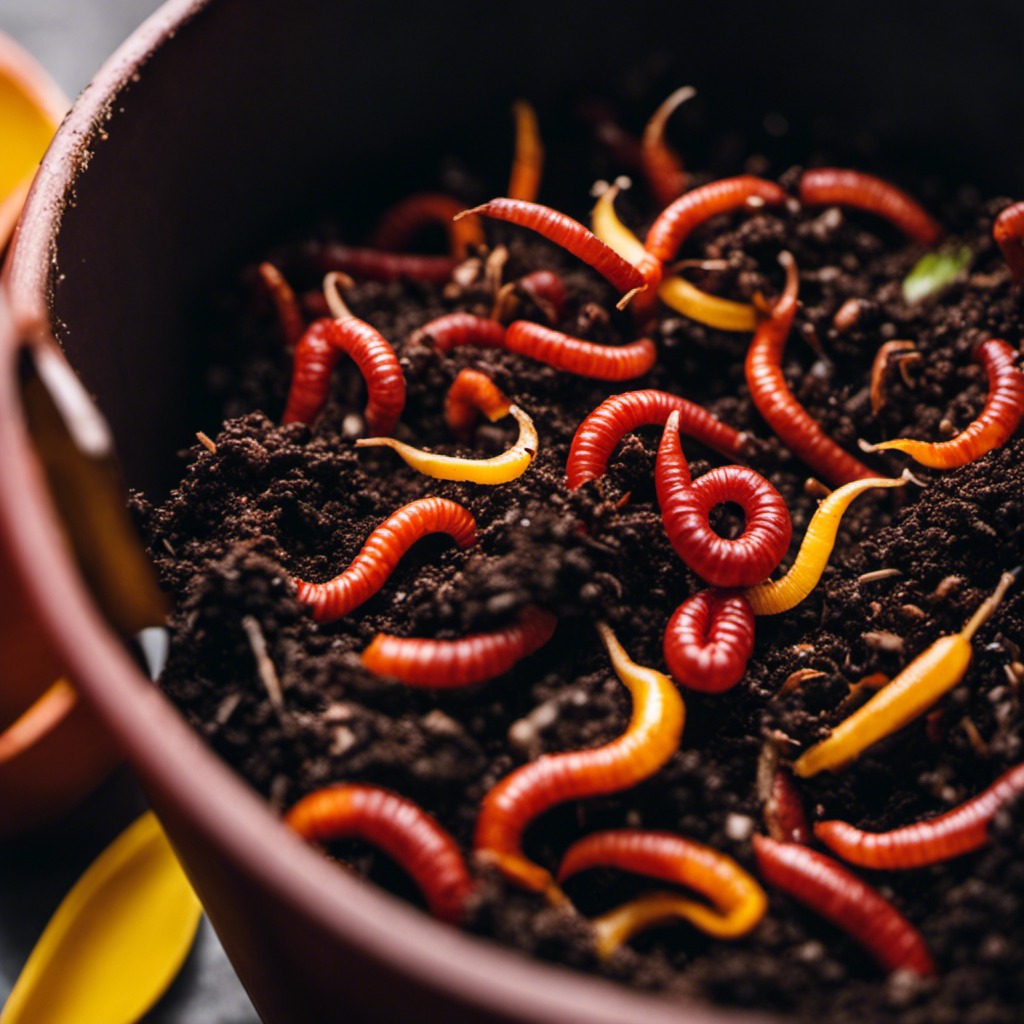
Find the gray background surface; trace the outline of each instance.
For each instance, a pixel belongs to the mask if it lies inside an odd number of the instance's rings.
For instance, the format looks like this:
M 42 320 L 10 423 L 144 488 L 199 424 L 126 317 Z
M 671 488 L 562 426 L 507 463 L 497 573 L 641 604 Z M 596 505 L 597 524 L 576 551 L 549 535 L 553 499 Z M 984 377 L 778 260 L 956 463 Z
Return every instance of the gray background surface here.
M 0 1001 L 2 1005 L 34 943 L 66 891 L 104 846 L 143 809 L 143 801 L 127 771 L 121 771 L 66 820 L 29 838 L 0 847 Z M 72 101 L 104 61 L 139 23 L 159 6 L 159 0 L 0 0 L 0 30 L 18 41 L 37 58 Z M 258 1018 L 234 974 L 213 931 L 204 918 L 187 964 L 162 1000 L 144 1019 L 145 1024 L 258 1024 Z

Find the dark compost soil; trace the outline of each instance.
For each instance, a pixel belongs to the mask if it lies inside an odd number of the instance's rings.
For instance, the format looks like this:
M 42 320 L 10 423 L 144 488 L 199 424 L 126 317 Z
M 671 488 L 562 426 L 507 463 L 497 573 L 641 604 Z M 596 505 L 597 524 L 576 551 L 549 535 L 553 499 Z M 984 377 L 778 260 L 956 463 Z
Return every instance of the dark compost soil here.
M 541 452 L 523 478 L 499 487 L 444 483 L 416 474 L 387 449 L 354 451 L 365 395 L 352 364 L 339 367 L 329 404 L 314 426 L 278 426 L 291 369 L 272 315 L 243 287 L 220 335 L 208 387 L 225 419 L 213 454 L 197 445 L 185 454 L 184 479 L 163 505 L 132 499 L 174 607 L 172 656 L 160 684 L 219 753 L 280 809 L 333 780 L 364 781 L 391 787 L 432 812 L 469 852 L 481 798 L 507 772 L 536 755 L 603 744 L 624 731 L 630 704 L 589 623 L 605 617 L 635 661 L 663 669 L 662 633 L 675 606 L 702 585 L 669 548 L 653 496 L 654 428 L 626 436 L 604 478 L 570 494 L 562 484 L 569 443 L 582 417 L 610 394 L 645 386 L 681 393 L 762 440 L 750 462 L 779 488 L 793 513 L 794 554 L 817 502 L 804 467 L 784 450 L 752 409 L 742 372 L 749 336 L 710 330 L 663 309 L 655 334 L 660 362 L 645 378 L 614 386 L 582 380 L 514 355 L 465 347 L 445 356 L 406 340 L 413 329 L 446 310 L 490 311 L 491 295 L 480 282 L 443 290 L 412 283 L 356 285 L 350 305 L 394 344 L 407 378 L 408 398 L 398 436 L 451 453 L 495 455 L 515 439 L 511 420 L 479 426 L 471 449 L 453 444 L 441 417 L 444 392 L 461 367 L 481 366 L 538 424 Z M 680 751 L 651 780 L 623 794 L 556 807 L 529 829 L 526 852 L 552 869 L 570 841 L 599 828 L 634 826 L 672 830 L 726 852 L 753 872 L 750 835 L 763 828 L 754 775 L 769 737 L 787 754 L 807 747 L 867 697 L 850 686 L 872 672 L 894 675 L 938 636 L 957 631 L 1005 570 L 1024 562 L 1024 440 L 1017 438 L 974 464 L 946 474 L 914 468 L 926 486 L 860 497 L 843 519 L 836 550 L 817 590 L 787 615 L 758 619 L 756 652 L 740 685 L 720 696 L 686 692 L 687 720 Z M 578 912 L 553 908 L 484 871 L 470 928 L 523 951 L 648 987 L 815 1019 L 992 1024 L 1024 1021 L 1024 802 L 1000 812 L 987 848 L 943 865 L 902 873 L 871 873 L 871 880 L 921 930 L 941 969 L 937 979 L 884 975 L 850 939 L 782 894 L 772 894 L 769 915 L 746 939 L 719 943 L 683 923 L 647 932 L 602 964 L 593 955 L 585 919 L 648 887 L 615 871 L 585 873 L 567 886 Z M 800 266 L 802 307 L 786 350 L 787 380 L 814 418 L 845 448 L 902 434 L 933 441 L 971 422 L 986 398 L 985 374 L 969 360 L 972 344 L 992 335 L 1020 345 L 1024 313 L 990 235 L 992 217 L 1006 201 L 983 205 L 967 197 L 951 205 L 946 218 L 976 254 L 969 273 L 938 296 L 907 306 L 899 284 L 923 253 L 873 218 L 836 210 L 779 210 L 721 218 L 697 231 L 681 255 L 726 258 L 729 268 L 694 278 L 715 293 L 745 298 L 782 287 L 776 254 L 787 247 Z M 1024 594 L 1018 585 L 976 639 L 973 667 L 935 713 L 872 748 L 848 770 L 800 782 L 809 813 L 882 830 L 937 813 L 975 794 L 1024 755 L 1021 703 Z M 561 622 L 554 639 L 508 675 L 464 692 L 418 692 L 366 673 L 357 656 L 377 632 L 448 638 L 505 624 L 527 602 L 555 611 Z M 401 504 L 434 493 L 466 504 L 479 524 L 479 544 L 461 552 L 446 537 L 425 538 L 409 553 L 379 594 L 337 623 L 319 627 L 296 601 L 289 575 L 325 580 L 344 569 L 372 529 Z M 489 223 L 489 239 L 511 249 L 505 280 L 542 266 L 560 270 L 572 297 L 561 330 L 612 344 L 633 338 L 631 318 L 614 311 L 615 294 L 587 269 L 524 231 Z M 887 403 L 873 416 L 867 391 L 871 362 L 882 340 L 912 338 L 923 356 L 906 385 L 894 369 L 887 378 Z M 365 845 L 350 842 L 331 851 L 354 868 L 415 901 L 419 896 L 397 868 Z M 258 677 L 243 617 L 257 620 L 283 687 L 285 711 L 275 711 Z M 858 327 L 840 337 L 830 325 L 835 311 L 851 295 L 866 299 Z M 694 476 L 723 460 L 683 438 Z M 823 672 L 780 698 L 775 694 L 795 669 Z M 867 456 L 882 472 L 897 473 L 907 459 Z M 902 574 L 869 583 L 857 577 L 885 567 Z M 717 528 L 736 531 L 742 521 L 723 508 Z M 623 218 L 641 227 L 627 196 L 619 203 Z M 311 290 L 318 282 L 291 268 L 292 281 Z M 819 359 L 805 339 L 812 328 L 825 354 Z M 525 303 L 519 314 L 542 321 L 541 311 Z

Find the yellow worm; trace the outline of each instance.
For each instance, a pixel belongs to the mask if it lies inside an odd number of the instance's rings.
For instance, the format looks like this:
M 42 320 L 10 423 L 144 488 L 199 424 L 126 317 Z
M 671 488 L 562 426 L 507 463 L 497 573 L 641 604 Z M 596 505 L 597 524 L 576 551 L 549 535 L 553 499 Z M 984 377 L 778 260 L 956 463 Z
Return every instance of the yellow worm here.
M 907 482 L 908 476 L 897 478 L 867 478 L 856 480 L 837 489 L 824 499 L 811 520 L 794 563 L 788 572 L 779 580 L 769 581 L 747 588 L 744 592 L 756 615 L 769 615 L 782 613 L 794 607 L 810 594 L 819 581 L 833 549 L 841 518 L 853 500 L 865 491 L 875 488 L 890 488 L 903 486 Z
M 795 773 L 806 778 L 823 770 L 835 770 L 848 764 L 869 746 L 905 726 L 929 709 L 939 698 L 958 684 L 967 670 L 972 656 L 971 639 L 976 631 L 994 612 L 1015 577 L 1015 573 L 1004 573 L 994 593 L 980 606 L 960 633 L 937 640 L 863 706 L 834 729 L 829 737 L 806 751 L 794 764 Z
M 516 128 L 515 150 L 507 194 L 508 198 L 523 200 L 530 202 L 536 201 L 542 175 L 544 156 L 544 149 L 541 141 L 537 116 L 532 106 L 527 101 L 517 100 L 512 107 Z
M 658 295 L 666 305 L 699 323 L 722 330 L 738 332 L 754 331 L 758 317 L 753 306 L 707 294 L 682 277 L 675 275 L 663 280 L 658 289 Z M 614 208 L 614 200 L 619 188 L 613 185 L 598 200 L 592 212 L 592 227 L 594 234 L 629 262 L 638 265 L 646 253 L 643 244 L 619 220 Z
M 391 438 L 365 438 L 356 441 L 356 447 L 386 446 L 394 450 L 409 466 L 426 475 L 440 479 L 455 481 L 465 481 L 493 485 L 509 482 L 521 476 L 527 469 L 539 448 L 539 440 L 532 419 L 514 403 L 508 409 L 519 425 L 519 436 L 513 446 L 504 453 L 489 459 L 467 459 L 430 453 Z

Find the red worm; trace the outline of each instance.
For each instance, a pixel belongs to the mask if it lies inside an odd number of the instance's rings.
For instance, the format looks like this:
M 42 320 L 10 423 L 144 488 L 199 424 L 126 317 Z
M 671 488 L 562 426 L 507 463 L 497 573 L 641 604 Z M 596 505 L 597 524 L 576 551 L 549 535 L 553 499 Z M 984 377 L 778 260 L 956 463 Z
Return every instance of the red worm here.
M 527 606 L 514 624 L 488 633 L 474 634 L 453 641 L 402 637 L 379 633 L 362 654 L 363 665 L 376 675 L 393 677 L 410 686 L 438 689 L 456 688 L 490 680 L 507 672 L 518 662 L 544 645 L 553 635 L 557 622 L 554 616 L 539 608 Z
M 1024 202 L 1017 202 L 1003 210 L 996 219 L 993 226 L 993 237 L 999 246 L 1007 263 L 1016 284 L 1024 284 Z
M 462 922 L 473 885 L 461 853 L 453 838 L 430 816 L 409 800 L 377 787 L 362 785 L 337 785 L 318 790 L 301 799 L 285 816 L 285 822 L 307 841 L 322 843 L 352 837 L 359 838 L 381 849 L 406 870 L 421 890 L 431 913 L 439 919 L 456 924 Z
M 685 191 L 689 183 L 689 176 L 680 157 L 670 148 L 665 140 L 666 122 L 677 107 L 695 95 L 695 89 L 687 86 L 676 90 L 660 105 L 648 122 L 642 135 L 640 153 L 644 173 L 653 196 L 661 208 L 666 207 Z
M 754 645 L 755 620 L 752 608 L 744 595 L 708 588 L 699 592 L 680 604 L 669 620 L 664 637 L 664 657 L 670 673 L 677 682 L 692 689 L 704 692 L 721 692 L 734 686 L 744 673 Z
M 766 204 L 781 205 L 786 199 L 786 193 L 775 184 L 757 177 L 745 175 L 709 183 L 681 196 L 664 209 L 648 232 L 644 245 L 648 255 L 639 267 L 647 280 L 653 274 L 660 280 L 660 267 L 672 259 L 684 241 L 695 228 L 714 216 L 743 207 L 752 199 Z
M 788 768 L 780 767 L 775 771 L 763 812 L 766 827 L 771 838 L 779 842 L 806 844 L 810 841 L 811 831 L 801 797 L 792 774 Z
M 679 413 L 674 411 L 669 416 L 658 453 L 655 471 L 656 491 L 666 532 L 675 552 L 703 579 L 719 587 L 751 586 L 766 579 L 781 561 L 787 550 L 792 533 L 792 523 L 785 501 L 773 486 L 754 470 L 739 466 L 715 468 L 693 483 L 681 448 L 678 427 Z M 712 528 L 708 519 L 711 509 L 722 502 L 736 502 L 743 508 L 746 521 L 743 533 L 736 539 L 722 538 Z
M 787 282 L 783 294 L 775 304 L 770 315 L 758 325 L 746 358 L 745 371 L 752 401 L 765 421 L 787 446 L 818 475 L 834 485 L 841 485 L 860 478 L 876 476 L 870 469 L 831 440 L 792 395 L 786 383 L 781 364 L 785 344 L 797 307 L 799 277 L 795 262 L 789 253 L 783 252 L 779 258 L 786 270 Z
M 476 542 L 476 525 L 473 516 L 458 503 L 438 497 L 431 497 L 414 501 L 397 510 L 373 531 L 354 560 L 344 572 L 326 583 L 312 583 L 296 580 L 298 600 L 312 609 L 314 619 L 319 622 L 331 622 L 347 614 L 380 590 L 402 557 L 416 541 L 431 533 L 448 533 L 460 547 L 468 547 Z
M 945 442 L 930 443 L 907 439 L 899 439 L 874 445 L 861 445 L 868 451 L 895 449 L 909 454 L 917 461 L 932 468 L 947 469 L 966 465 L 1006 442 L 1016 430 L 1024 416 L 1024 375 L 1016 366 L 1017 352 L 1003 340 L 989 339 L 977 347 L 973 357 L 984 366 L 988 377 L 989 392 L 983 411 L 957 437 Z
M 305 323 L 295 293 L 285 278 L 274 264 L 265 261 L 258 266 L 258 272 L 261 283 L 273 302 L 288 350 L 293 350 L 298 343 L 305 329 Z
M 797 843 L 781 843 L 762 836 L 754 836 L 753 843 L 760 871 L 765 880 L 787 893 L 845 931 L 867 949 L 886 971 L 905 969 L 924 975 L 935 974 L 935 965 L 919 932 L 887 901 L 873 889 L 831 859 Z
M 465 204 L 451 196 L 434 193 L 424 193 L 409 196 L 392 206 L 382 217 L 372 238 L 372 245 L 379 250 L 399 251 L 407 248 L 420 230 L 429 225 L 439 224 L 445 228 L 448 238 L 451 255 L 458 259 L 464 259 L 470 245 L 484 245 L 485 237 L 478 217 L 467 217 L 460 220 L 453 220 L 456 216 L 466 210 Z
M 578 339 L 532 322 L 520 320 L 509 325 L 506 331 L 504 347 L 509 351 L 538 360 L 555 368 L 591 378 L 610 381 L 620 381 L 642 376 L 652 368 L 657 358 L 657 352 L 652 340 L 645 338 L 620 346 L 609 346 Z
M 536 231 L 556 244 L 564 248 L 591 266 L 621 291 L 628 292 L 644 286 L 644 279 L 638 270 L 578 222 L 559 212 L 542 205 L 520 200 L 498 198 L 467 212 L 481 214 L 513 223 Z
M 379 436 L 389 435 L 397 422 L 405 403 L 405 380 L 396 355 L 388 342 L 370 325 L 354 317 L 316 320 L 305 332 L 295 350 L 292 380 L 282 423 L 300 422 L 310 423 L 322 408 L 327 398 L 332 370 L 343 352 L 351 356 L 365 379 L 368 395 L 365 417 L 369 433 Z
M 323 274 L 332 271 L 344 272 L 358 279 L 391 282 L 407 278 L 435 284 L 445 284 L 450 278 L 459 261 L 452 257 L 388 252 L 366 248 L 354 248 L 335 243 L 326 243 L 315 250 L 307 262 L 316 273 Z
M 628 392 L 608 398 L 584 419 L 574 435 L 566 467 L 567 485 L 573 491 L 589 480 L 598 478 L 606 472 L 609 459 L 616 446 L 625 434 L 645 425 L 664 426 L 672 410 L 680 411 L 679 431 L 728 456 L 741 458 L 746 452 L 746 436 L 721 422 L 705 409 L 683 398 L 653 389 Z
M 462 312 L 457 312 L 443 315 L 423 325 L 410 336 L 409 341 L 423 343 L 429 339 L 437 349 L 445 353 L 456 347 L 463 345 L 473 345 L 484 348 L 504 348 L 506 329 L 500 322 Z
M 510 401 L 485 373 L 466 367 L 458 375 L 450 387 L 445 398 L 444 413 L 445 421 L 452 433 L 461 438 L 469 436 L 479 411 L 493 422 L 509 414 Z
M 989 842 L 988 826 L 998 809 L 1024 792 L 1024 764 L 1020 764 L 1004 773 L 982 793 L 940 816 L 885 833 L 867 833 L 841 821 L 827 821 L 816 824 L 814 830 L 816 836 L 836 853 L 851 863 L 866 867 L 882 869 L 899 869 L 914 868 L 944 861 L 977 849 Z
M 892 184 L 876 177 L 853 170 L 834 168 L 820 168 L 806 171 L 801 178 L 799 188 L 799 200 L 807 206 L 826 205 L 845 205 L 865 210 L 888 220 L 912 240 L 927 245 L 934 245 L 942 235 L 942 227 L 915 200 Z
M 554 323 L 562 319 L 567 295 L 566 288 L 561 278 L 554 272 L 547 270 L 538 270 L 524 276 L 517 281 L 517 286 L 540 304 L 549 307 Z

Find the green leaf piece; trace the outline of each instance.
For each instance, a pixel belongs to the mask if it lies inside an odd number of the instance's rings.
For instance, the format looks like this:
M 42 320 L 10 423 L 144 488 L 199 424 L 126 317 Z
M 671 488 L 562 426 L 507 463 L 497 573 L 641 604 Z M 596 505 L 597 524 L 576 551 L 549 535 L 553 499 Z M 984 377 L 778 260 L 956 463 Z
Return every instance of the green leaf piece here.
M 961 272 L 968 267 L 973 257 L 971 249 L 966 246 L 954 246 L 925 255 L 915 266 L 904 280 L 902 285 L 904 297 L 907 302 L 913 304 L 928 296 L 938 292 L 952 283 Z

